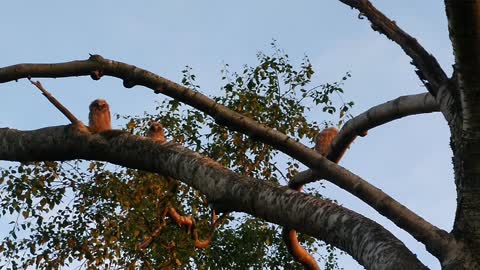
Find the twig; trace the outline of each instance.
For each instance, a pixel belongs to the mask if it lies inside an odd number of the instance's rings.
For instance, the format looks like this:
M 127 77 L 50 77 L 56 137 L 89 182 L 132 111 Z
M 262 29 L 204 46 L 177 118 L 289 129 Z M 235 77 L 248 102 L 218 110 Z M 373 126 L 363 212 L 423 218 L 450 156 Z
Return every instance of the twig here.
M 166 226 L 166 222 L 162 222 L 154 231 L 151 235 L 139 244 L 137 245 L 137 249 L 139 250 L 143 250 L 147 248 L 156 237 L 158 237 Z
M 80 122 L 69 110 L 65 107 L 55 98 L 45 89 L 39 81 L 32 81 L 30 77 L 29 76 L 28 80 L 39 89 L 46 98 L 61 112 L 70 120 L 72 124 L 76 124 Z

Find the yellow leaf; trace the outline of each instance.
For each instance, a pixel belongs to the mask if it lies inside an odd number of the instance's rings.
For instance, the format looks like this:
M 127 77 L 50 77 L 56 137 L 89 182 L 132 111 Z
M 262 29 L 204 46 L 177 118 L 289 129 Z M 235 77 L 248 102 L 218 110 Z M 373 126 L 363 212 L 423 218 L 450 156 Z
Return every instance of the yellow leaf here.
M 127 129 L 131 130 L 135 128 L 136 124 L 134 121 L 130 121 L 127 125 Z

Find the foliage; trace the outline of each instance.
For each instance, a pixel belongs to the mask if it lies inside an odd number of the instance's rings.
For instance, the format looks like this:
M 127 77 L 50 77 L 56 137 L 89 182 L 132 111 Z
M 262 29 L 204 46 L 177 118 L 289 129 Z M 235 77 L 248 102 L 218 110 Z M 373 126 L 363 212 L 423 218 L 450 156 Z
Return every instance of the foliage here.
M 173 207 L 184 216 L 191 215 L 201 238 L 209 238 L 211 211 L 204 198 L 196 191 L 167 177 L 98 162 L 72 161 L 63 163 L 45 162 L 23 164 L 2 170 L 0 188 L 0 213 L 3 219 L 12 219 L 11 229 L 0 243 L 0 252 L 6 260 L 0 260 L 4 267 L 15 269 L 32 266 L 39 269 L 56 269 L 73 265 L 89 269 L 107 268 L 146 269 L 172 269 L 183 268 L 214 269 L 300 269 L 300 265 L 294 262 L 283 244 L 278 226 L 247 215 L 231 214 L 215 232 L 215 238 L 211 245 L 204 249 L 195 248 L 192 234 L 177 226 L 165 213 L 166 207 Z M 259 64 L 254 67 L 245 66 L 240 73 L 231 73 L 227 64 L 222 71 L 222 95 L 214 99 L 231 109 L 304 142 L 309 143 L 320 129 L 318 122 L 308 120 L 306 116 L 313 104 L 319 105 L 324 113 L 338 114 L 338 124 L 343 123 L 353 103 L 341 100 L 342 84 L 351 74 L 346 74 L 339 83 L 327 84 L 309 88 L 314 71 L 306 56 L 297 68 L 291 64 L 288 56 L 273 44 L 273 55 L 257 54 Z M 221 126 L 213 119 L 174 100 L 164 100 L 159 102 L 155 112 L 141 117 L 117 116 L 128 121 L 126 129 L 135 134 L 143 135 L 150 121 L 160 121 L 166 129 L 167 138 L 208 156 L 240 174 L 284 184 L 298 171 L 299 165 L 296 161 L 280 156 L 278 151 L 245 135 Z M 301 235 L 300 239 L 309 252 L 317 254 L 323 244 L 310 237 Z M 187 67 L 183 72 L 183 84 L 195 90 L 199 89 L 191 68 Z M 328 246 L 324 269 L 337 269 L 334 249 Z M 143 250 L 139 245 L 160 228 L 162 232 Z M 309 189 L 312 193 L 321 196 L 317 190 Z M 337 94 L 341 101 L 338 105 L 335 98 Z M 333 125 L 324 121 L 321 125 Z

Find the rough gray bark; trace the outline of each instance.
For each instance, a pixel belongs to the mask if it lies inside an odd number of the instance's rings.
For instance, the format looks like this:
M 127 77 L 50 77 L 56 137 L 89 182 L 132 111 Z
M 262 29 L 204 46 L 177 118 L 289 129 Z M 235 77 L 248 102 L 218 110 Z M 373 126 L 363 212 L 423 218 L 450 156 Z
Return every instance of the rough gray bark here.
M 462 0 L 452 1 L 446 0 L 445 3 L 450 35 L 455 57 L 455 75 L 452 79 L 454 84 L 453 93 L 457 106 L 451 108 L 450 114 L 457 115 L 456 121 L 449 122 L 452 133 L 451 142 L 454 155 L 455 182 L 457 187 L 457 208 L 453 232 L 456 238 L 465 242 L 466 248 L 473 256 L 477 269 L 480 269 L 480 157 L 480 75 L 479 71 L 480 63 L 480 30 L 479 26 L 480 18 L 480 3 L 476 1 L 468 1 Z
M 342 249 L 354 257 L 357 261 L 368 269 L 427 269 L 399 240 L 377 223 L 352 211 L 327 201 L 307 195 L 257 179 L 241 176 L 223 167 L 214 161 L 202 156 L 179 145 L 171 143 L 159 144 L 150 139 L 115 130 L 91 135 L 83 125 L 71 125 L 46 128 L 32 131 L 20 131 L 6 128 L 0 129 L 0 160 L 27 161 L 84 159 L 101 160 L 128 167 L 170 176 L 180 180 L 202 192 L 211 203 L 221 206 L 223 210 L 244 212 L 277 224 L 297 229 Z

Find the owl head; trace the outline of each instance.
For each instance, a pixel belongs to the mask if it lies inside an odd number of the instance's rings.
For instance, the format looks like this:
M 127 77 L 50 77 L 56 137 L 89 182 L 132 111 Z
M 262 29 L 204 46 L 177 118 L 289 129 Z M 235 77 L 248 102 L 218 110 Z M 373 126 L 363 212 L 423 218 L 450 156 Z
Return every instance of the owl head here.
M 94 111 L 92 110 L 99 111 L 104 111 L 109 110 L 109 106 L 107 102 L 103 99 L 97 99 L 93 101 L 92 102 L 89 107 L 90 111 Z

